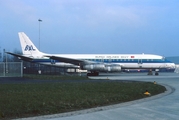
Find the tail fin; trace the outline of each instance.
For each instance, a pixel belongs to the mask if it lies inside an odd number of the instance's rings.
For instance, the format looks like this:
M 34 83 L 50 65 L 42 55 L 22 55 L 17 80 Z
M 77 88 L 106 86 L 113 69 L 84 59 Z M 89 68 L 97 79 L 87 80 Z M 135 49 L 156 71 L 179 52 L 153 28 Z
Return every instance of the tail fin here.
M 34 57 L 34 54 L 36 56 L 41 53 L 37 48 L 32 42 L 27 35 L 23 32 L 19 32 L 18 34 L 20 39 L 21 46 L 23 54 L 23 55 L 28 56 Z

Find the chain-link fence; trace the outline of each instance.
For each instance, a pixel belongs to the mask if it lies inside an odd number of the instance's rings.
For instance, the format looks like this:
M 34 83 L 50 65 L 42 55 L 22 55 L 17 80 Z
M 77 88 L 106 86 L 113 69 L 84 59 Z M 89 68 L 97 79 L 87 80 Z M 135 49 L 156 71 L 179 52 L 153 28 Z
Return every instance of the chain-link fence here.
M 22 62 L 0 62 L 0 77 L 22 77 L 23 75 L 23 66 Z

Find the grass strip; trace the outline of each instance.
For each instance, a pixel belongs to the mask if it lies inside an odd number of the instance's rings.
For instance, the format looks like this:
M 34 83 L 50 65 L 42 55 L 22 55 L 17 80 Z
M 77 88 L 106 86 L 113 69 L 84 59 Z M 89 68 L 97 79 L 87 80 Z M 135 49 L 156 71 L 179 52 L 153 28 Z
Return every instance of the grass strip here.
M 123 82 L 102 82 L 98 83 L 59 83 L 25 84 L 0 84 L 0 119 L 6 119 L 26 117 L 33 116 L 50 114 L 61 113 L 69 111 L 73 111 L 100 106 L 109 105 L 129 101 L 138 99 L 146 97 L 144 93 L 146 89 L 153 95 L 161 93 L 165 91 L 165 87 L 155 84 L 147 82 L 127 82 L 129 83 Z
M 22 77 L 29 79 L 33 79 L 44 80 L 86 80 L 89 78 L 85 76 L 71 75 L 42 75 L 36 74 L 38 75 L 30 74 L 26 74 Z

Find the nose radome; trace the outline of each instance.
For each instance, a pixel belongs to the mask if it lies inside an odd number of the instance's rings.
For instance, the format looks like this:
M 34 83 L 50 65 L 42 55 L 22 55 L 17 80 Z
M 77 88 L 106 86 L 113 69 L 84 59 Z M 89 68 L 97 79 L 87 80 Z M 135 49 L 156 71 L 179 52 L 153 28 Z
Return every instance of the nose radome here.
M 169 68 L 175 68 L 176 65 L 173 63 L 169 64 L 168 63 Z

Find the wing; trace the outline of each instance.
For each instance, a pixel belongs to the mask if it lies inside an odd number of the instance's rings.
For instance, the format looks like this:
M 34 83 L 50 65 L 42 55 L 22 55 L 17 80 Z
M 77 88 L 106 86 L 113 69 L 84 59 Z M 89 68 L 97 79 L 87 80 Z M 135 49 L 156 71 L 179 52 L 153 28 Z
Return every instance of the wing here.
M 49 59 L 57 60 L 61 62 L 70 63 L 75 65 L 79 65 L 84 63 L 87 61 L 79 59 L 68 58 L 56 56 L 45 56 L 47 57 L 51 58 Z
M 6 53 L 17 57 L 23 60 L 28 61 L 33 61 L 33 58 L 28 57 L 17 54 L 9 52 L 6 52 Z

